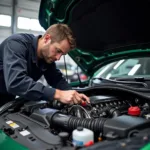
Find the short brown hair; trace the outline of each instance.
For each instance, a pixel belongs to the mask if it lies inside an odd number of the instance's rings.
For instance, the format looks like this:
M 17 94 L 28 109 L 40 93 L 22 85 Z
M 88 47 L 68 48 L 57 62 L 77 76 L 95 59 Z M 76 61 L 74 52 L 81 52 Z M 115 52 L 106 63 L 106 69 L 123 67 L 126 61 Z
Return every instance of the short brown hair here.
M 60 42 L 65 39 L 67 39 L 70 45 L 71 50 L 72 49 L 76 48 L 76 44 L 75 39 L 73 35 L 73 33 L 69 26 L 65 24 L 53 24 L 55 25 L 51 25 L 46 31 L 44 35 L 46 34 L 50 34 L 51 35 L 52 43 L 55 42 Z

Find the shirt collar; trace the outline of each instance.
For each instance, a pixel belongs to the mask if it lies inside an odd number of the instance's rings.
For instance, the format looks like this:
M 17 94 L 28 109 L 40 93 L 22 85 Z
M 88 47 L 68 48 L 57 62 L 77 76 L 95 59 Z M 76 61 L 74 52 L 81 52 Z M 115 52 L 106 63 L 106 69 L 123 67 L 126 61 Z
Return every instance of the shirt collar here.
M 33 51 L 33 56 L 32 54 L 33 63 L 37 63 L 35 64 L 43 71 L 47 70 L 47 68 L 48 64 L 43 60 L 42 59 L 40 60 L 39 61 L 37 55 L 38 41 L 40 37 L 41 39 L 42 35 L 38 35 L 40 36 L 35 36 L 33 39 L 33 45 L 32 43 Z
M 33 39 L 32 45 L 33 51 L 32 49 L 33 54 L 32 52 L 32 58 L 34 63 L 38 64 L 37 52 L 38 42 L 39 38 L 43 37 L 41 36 L 43 35 L 38 35 L 40 36 L 35 36 Z

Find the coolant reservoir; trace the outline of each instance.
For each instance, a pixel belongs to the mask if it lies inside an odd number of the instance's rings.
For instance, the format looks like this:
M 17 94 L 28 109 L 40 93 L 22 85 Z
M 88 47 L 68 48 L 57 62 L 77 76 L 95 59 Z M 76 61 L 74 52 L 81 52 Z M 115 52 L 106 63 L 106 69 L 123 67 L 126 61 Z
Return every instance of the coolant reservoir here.
M 93 131 L 90 130 L 82 127 L 78 127 L 78 128 L 74 130 L 72 134 L 73 142 L 74 146 L 84 146 L 88 144 L 89 143 L 91 143 L 91 146 L 94 142 L 94 135 Z

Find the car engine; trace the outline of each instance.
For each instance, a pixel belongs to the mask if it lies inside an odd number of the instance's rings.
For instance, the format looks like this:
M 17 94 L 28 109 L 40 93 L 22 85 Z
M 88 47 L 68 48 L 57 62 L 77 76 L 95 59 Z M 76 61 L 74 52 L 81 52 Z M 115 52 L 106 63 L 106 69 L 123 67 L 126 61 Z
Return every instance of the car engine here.
M 86 91 L 89 95 L 91 104 L 84 102 L 80 104 L 71 105 L 67 105 L 63 104 L 56 100 L 49 102 L 43 100 L 39 101 L 35 101 L 17 100 L 6 104 L 0 108 L 0 129 L 16 141 L 32 149 L 36 148 L 48 150 L 51 148 L 63 149 L 76 149 L 74 148 L 82 149 L 105 142 L 118 141 L 122 140 L 136 137 L 145 130 L 149 130 L 150 122 L 150 102 L 147 97 L 137 95 L 133 91 L 129 94 L 117 90 L 117 94 L 111 89 L 113 94 L 109 94 L 106 91 L 105 95 L 99 93 L 104 92 L 95 92 L 95 89 L 90 91 Z M 88 137 L 83 135 L 88 132 L 82 133 L 83 129 L 88 129 L 93 136 L 93 141 L 89 140 L 89 141 L 81 145 L 82 138 Z M 80 136 L 81 139 L 74 140 L 73 133 L 78 130 L 78 139 Z M 132 92 L 135 94 L 131 94 Z

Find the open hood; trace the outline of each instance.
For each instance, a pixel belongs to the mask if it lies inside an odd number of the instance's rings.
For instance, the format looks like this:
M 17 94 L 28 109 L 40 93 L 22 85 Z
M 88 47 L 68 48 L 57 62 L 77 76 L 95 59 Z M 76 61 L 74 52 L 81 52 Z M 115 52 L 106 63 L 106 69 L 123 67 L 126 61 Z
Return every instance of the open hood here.
M 39 20 L 41 25 L 46 29 L 51 25 L 57 23 L 65 23 L 69 25 L 73 31 L 77 42 L 77 49 L 68 53 L 74 60 L 83 70 L 83 71 L 89 75 L 92 75 L 97 69 L 105 64 L 109 63 L 116 60 L 124 58 L 143 56 L 148 56 L 150 53 L 150 15 L 149 9 L 150 7 L 150 0 L 88 0 L 42 0 L 40 5 Z

